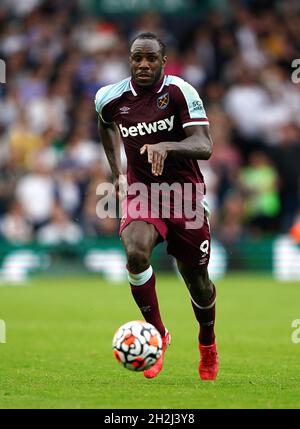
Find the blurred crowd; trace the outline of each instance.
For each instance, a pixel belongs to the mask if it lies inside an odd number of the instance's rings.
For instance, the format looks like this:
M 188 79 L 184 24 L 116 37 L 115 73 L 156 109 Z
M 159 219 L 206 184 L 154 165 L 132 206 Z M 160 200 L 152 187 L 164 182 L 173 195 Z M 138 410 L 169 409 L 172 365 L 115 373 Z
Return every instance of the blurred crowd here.
M 94 98 L 96 92 L 101 86 L 116 82 L 130 75 L 128 64 L 128 41 L 142 31 L 154 31 L 166 42 L 168 59 L 166 73 L 178 75 L 192 84 L 202 97 L 209 121 L 215 151 L 209 161 L 200 163 L 206 182 L 214 236 L 228 245 L 249 236 L 271 235 L 289 231 L 300 216 L 300 84 L 292 80 L 292 61 L 300 57 L 300 3 L 296 1 L 228 1 L 226 11 L 211 10 L 206 14 L 172 25 L 172 19 L 153 11 L 146 12 L 129 20 L 110 19 L 83 12 L 80 1 L 4 0 L 0 6 L 0 57 L 6 61 L 6 84 L 0 84 L 0 237 L 12 242 L 25 243 L 34 240 L 44 244 L 75 243 L 86 237 L 116 236 L 118 219 L 99 219 L 96 214 L 97 185 L 110 179 L 110 171 L 98 137 Z

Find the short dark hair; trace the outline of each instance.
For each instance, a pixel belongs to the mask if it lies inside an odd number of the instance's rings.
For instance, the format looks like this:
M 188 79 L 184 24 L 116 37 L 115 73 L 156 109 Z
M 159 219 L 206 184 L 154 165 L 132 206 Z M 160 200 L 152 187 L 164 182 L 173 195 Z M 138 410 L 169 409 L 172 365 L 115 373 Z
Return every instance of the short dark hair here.
M 148 39 L 157 41 L 160 47 L 160 49 L 162 56 L 165 56 L 166 52 L 166 46 L 162 40 L 155 34 L 151 32 L 144 32 L 139 34 L 131 41 L 130 46 L 130 51 L 134 42 L 139 39 L 143 39 L 147 40 Z

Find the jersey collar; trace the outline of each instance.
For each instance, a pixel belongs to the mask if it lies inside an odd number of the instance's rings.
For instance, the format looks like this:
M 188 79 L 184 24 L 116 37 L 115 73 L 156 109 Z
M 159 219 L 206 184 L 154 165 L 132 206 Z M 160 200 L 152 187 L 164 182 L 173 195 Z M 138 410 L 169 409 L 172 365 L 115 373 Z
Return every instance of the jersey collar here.
M 143 87 L 139 86 L 134 82 L 133 78 L 131 78 L 130 83 L 130 88 L 134 96 L 137 96 L 146 92 L 150 92 L 157 93 L 161 92 L 165 84 L 165 82 L 167 77 L 168 76 L 164 75 L 163 76 L 155 85 L 148 87 Z

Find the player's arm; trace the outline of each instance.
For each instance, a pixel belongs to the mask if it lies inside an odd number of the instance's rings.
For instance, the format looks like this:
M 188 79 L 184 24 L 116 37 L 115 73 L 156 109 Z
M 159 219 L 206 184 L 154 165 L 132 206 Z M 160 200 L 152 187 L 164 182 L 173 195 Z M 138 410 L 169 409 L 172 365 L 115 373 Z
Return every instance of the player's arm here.
M 121 162 L 120 147 L 121 142 L 120 138 L 120 134 L 118 128 L 115 123 L 105 123 L 99 115 L 98 118 L 98 128 L 99 136 L 104 148 L 105 153 L 111 169 L 112 177 L 117 193 L 119 189 L 119 180 L 122 174 Z
M 170 155 L 177 157 L 183 157 L 192 159 L 207 160 L 211 157 L 213 144 L 209 133 L 209 129 L 208 125 L 192 125 L 184 128 L 186 136 L 186 138 L 179 142 L 163 142 L 152 145 L 145 145 L 141 148 L 140 153 L 143 154 L 147 151 L 148 157 L 148 162 L 152 164 L 152 173 L 157 176 L 162 174 L 164 166 L 164 162 L 167 156 Z
M 179 142 L 166 142 L 167 153 L 176 156 L 191 158 L 202 160 L 208 160 L 212 153 L 213 144 L 211 138 L 208 125 L 194 125 L 192 126 L 188 126 L 184 128 L 186 138 Z

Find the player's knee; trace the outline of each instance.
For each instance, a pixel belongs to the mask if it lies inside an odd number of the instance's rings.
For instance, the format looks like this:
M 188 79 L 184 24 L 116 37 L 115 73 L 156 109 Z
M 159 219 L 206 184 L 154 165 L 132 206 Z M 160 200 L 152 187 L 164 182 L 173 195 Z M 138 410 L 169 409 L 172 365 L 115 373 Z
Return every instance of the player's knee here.
M 138 245 L 135 243 L 136 244 L 129 245 L 126 250 L 127 258 L 128 269 L 134 272 L 141 272 L 145 270 L 149 265 L 149 261 L 150 257 L 149 250 L 144 246 L 142 244 Z

